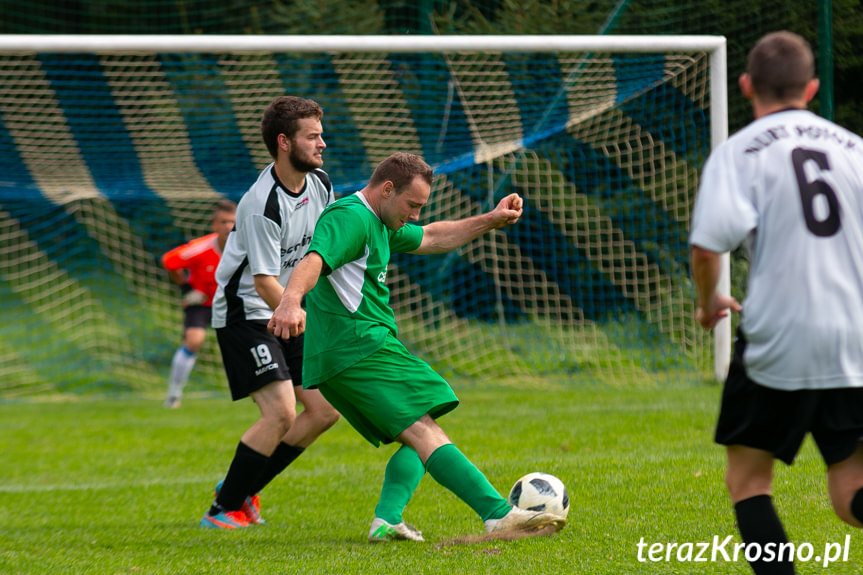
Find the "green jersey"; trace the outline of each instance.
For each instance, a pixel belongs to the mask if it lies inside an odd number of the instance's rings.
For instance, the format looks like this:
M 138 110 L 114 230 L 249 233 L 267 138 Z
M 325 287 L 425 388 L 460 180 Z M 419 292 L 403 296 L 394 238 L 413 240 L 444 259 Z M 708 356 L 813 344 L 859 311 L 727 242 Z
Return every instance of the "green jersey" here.
M 388 334 L 398 335 L 393 311 L 389 305 L 389 291 L 386 285 L 387 268 L 391 252 L 412 252 L 420 246 L 423 235 L 422 227 L 409 224 L 396 231 L 389 230 L 373 211 L 360 192 L 331 204 L 320 216 L 308 251 L 318 253 L 331 271 L 327 276 L 322 276 L 306 298 L 307 322 L 304 345 L 303 388 L 315 387 L 379 350 L 385 343 Z

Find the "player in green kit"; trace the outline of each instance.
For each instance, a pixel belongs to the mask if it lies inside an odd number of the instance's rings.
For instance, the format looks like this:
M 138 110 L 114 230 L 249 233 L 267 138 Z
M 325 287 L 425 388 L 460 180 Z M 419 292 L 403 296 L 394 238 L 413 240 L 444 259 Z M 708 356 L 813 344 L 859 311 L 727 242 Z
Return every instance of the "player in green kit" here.
M 267 327 L 277 336 L 288 339 L 305 332 L 303 386 L 317 389 L 374 446 L 395 441 L 402 444 L 387 464 L 381 496 L 369 534 L 369 541 L 404 539 L 423 541 L 421 532 L 402 520 L 403 509 L 426 472 L 465 502 L 483 519 L 487 533 L 521 530 L 536 534 L 541 527 L 563 528 L 565 519 L 548 513 L 513 508 L 449 439 L 435 420 L 458 406 L 458 399 L 446 381 L 421 360 L 411 355 L 397 338 L 397 329 L 385 281 L 391 252 L 426 254 L 449 252 L 491 230 L 518 221 L 524 201 L 516 194 L 505 196 L 491 212 L 456 221 L 437 222 L 422 226 L 414 225 L 431 192 L 432 170 L 419 156 L 397 152 L 379 164 L 364 189 L 333 204 L 322 213 L 306 256 L 297 266 Z M 306 293 L 306 311 L 299 304 Z

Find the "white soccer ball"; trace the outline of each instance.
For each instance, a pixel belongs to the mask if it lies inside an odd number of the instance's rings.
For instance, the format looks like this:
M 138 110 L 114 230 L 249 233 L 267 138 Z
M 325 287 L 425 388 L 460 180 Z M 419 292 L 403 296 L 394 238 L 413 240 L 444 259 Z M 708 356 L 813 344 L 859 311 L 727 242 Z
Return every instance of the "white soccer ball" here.
M 539 472 L 534 472 L 521 477 L 513 486 L 509 493 L 508 500 L 511 505 L 528 510 L 548 512 L 565 518 L 569 510 L 569 497 L 565 486 L 561 480 L 550 474 Z

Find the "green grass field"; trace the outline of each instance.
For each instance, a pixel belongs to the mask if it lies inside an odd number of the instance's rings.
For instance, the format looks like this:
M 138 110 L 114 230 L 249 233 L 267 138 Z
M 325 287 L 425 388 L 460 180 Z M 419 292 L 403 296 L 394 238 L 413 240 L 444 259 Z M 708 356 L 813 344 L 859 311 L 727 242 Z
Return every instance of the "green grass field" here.
M 540 469 L 561 477 L 569 488 L 572 505 L 566 530 L 550 537 L 449 546 L 439 544 L 462 535 L 482 533 L 482 524 L 470 509 L 426 475 L 404 517 L 422 529 L 428 542 L 372 545 L 365 542 L 386 461 L 395 447 L 373 448 L 342 421 L 261 494 L 266 525 L 230 532 L 200 529 L 198 521 L 211 502 L 213 485 L 222 477 L 240 435 L 258 413 L 249 401 L 233 405 L 227 397 L 187 397 L 181 410 L 163 410 L 159 397 L 0 403 L 0 447 L 4 456 L 0 477 L 0 574 L 191 574 L 350 573 L 629 574 L 750 573 L 746 561 L 678 561 L 638 562 L 638 543 L 706 543 L 732 535 L 739 542 L 723 482 L 724 452 L 711 441 L 720 388 L 713 385 L 654 385 L 649 382 L 619 387 L 559 383 L 460 387 L 454 382 L 463 405 L 440 421 L 453 439 L 504 494 L 521 474 Z M 777 467 L 775 500 L 792 542 L 811 544 L 817 557 L 829 542 L 842 543 L 851 535 L 848 562 L 798 564 L 799 573 L 853 574 L 863 572 L 863 545 L 859 533 L 834 518 L 827 499 L 821 460 L 808 440 L 794 468 Z

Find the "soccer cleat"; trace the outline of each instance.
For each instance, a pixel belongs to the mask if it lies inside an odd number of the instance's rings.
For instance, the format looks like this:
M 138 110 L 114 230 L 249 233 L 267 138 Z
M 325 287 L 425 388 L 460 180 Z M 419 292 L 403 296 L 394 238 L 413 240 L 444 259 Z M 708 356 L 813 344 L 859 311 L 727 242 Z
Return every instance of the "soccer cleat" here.
M 261 517 L 260 510 L 260 498 L 258 494 L 248 497 L 246 497 L 240 510 L 244 513 L 249 524 L 262 524 L 266 521 Z M 218 498 L 224 479 L 216 485 L 215 490 L 214 498 Z
M 178 409 L 181 405 L 181 400 L 179 396 L 170 395 L 165 398 L 164 407 L 170 409 Z
M 248 527 L 250 524 L 246 518 L 246 514 L 241 511 L 222 511 L 215 515 L 211 515 L 207 511 L 199 524 L 203 527 L 227 529 L 234 529 Z
M 424 541 L 422 533 L 413 526 L 407 523 L 403 522 L 393 525 L 378 517 L 373 520 L 368 537 L 369 542 L 383 542 L 399 540 Z
M 246 516 L 250 524 L 262 524 L 266 521 L 261 517 L 260 510 L 260 498 L 258 494 L 252 496 L 245 499 L 241 510 Z
M 533 511 L 514 507 L 503 518 L 486 520 L 485 525 L 486 533 L 496 533 L 514 531 L 533 531 L 548 526 L 552 526 L 556 532 L 564 527 L 566 523 L 565 518 L 550 513 Z

